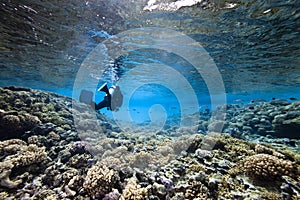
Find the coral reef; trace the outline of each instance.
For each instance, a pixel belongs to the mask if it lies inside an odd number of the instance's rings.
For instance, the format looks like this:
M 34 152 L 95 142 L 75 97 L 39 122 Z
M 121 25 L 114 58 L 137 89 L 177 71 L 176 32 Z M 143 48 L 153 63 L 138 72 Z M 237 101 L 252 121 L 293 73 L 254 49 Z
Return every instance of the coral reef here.
M 14 111 L 10 111 L 6 112 L 4 110 L 0 110 L 0 138 L 4 138 L 15 137 L 33 128 L 41 122 L 38 117 L 31 115 L 31 114 Z M 9 136 L 10 137 L 5 137 L 5 136 Z
M 89 106 L 79 103 L 72 107 L 72 99 L 54 94 L 30 89 L 13 87 L 0 88 L 0 199 L 102 199 L 106 200 L 129 199 L 276 199 L 300 199 L 300 162 L 299 153 L 300 141 L 296 138 L 279 138 L 273 137 L 280 131 L 288 130 L 279 128 L 288 120 L 298 119 L 295 110 L 299 108 L 299 103 L 282 102 L 278 101 L 252 103 L 244 106 L 234 105 L 226 105 L 228 115 L 225 124 L 217 119 L 210 120 L 211 113 L 207 111 L 201 113 L 198 126 L 179 128 L 168 124 L 163 130 L 155 132 L 142 128 L 138 131 L 129 127 L 122 130 L 110 119 L 99 113 L 95 113 Z M 220 129 L 224 125 L 224 133 L 211 132 Z M 73 115 L 78 115 L 78 121 L 74 122 Z M 185 122 L 190 119 L 196 116 L 187 116 Z M 288 126 L 296 125 L 293 120 Z
M 300 102 L 289 102 L 284 100 L 276 99 L 269 102 L 261 101 L 251 103 L 243 106 L 239 105 L 226 105 L 227 111 L 225 129 L 224 131 L 240 137 L 245 138 L 245 135 L 250 134 L 270 135 L 278 137 L 296 138 L 300 140 L 300 135 L 298 134 L 300 130 L 300 112 L 299 114 L 300 107 Z
M 280 178 L 285 175 L 293 177 L 296 175 L 295 163 L 292 162 L 288 160 L 284 160 L 272 155 L 264 154 L 255 154 L 257 155 L 250 156 L 245 158 L 245 164 L 244 162 L 245 171 L 250 178 L 261 180 L 269 180 L 267 181 L 274 180 Z
M 32 145 L 32 144 L 27 146 L 26 143 L 20 140 L 11 140 L 13 141 L 8 141 L 0 142 L 0 146 L 4 148 L 1 148 L 5 157 L 0 163 L 1 174 L 0 179 L 0 185 L 4 187 L 11 188 L 15 188 L 20 184 L 23 182 L 22 179 L 11 180 L 10 176 L 12 172 L 12 170 L 16 171 L 20 168 L 25 167 L 32 167 L 33 164 L 38 164 L 42 162 L 47 160 L 47 154 L 44 147 L 37 147 L 36 145 Z M 7 153 L 11 153 L 8 156 Z
M 120 199 L 123 200 L 144 200 L 149 199 L 148 197 L 148 193 L 147 188 L 143 188 L 137 183 L 137 179 L 135 177 L 131 177 L 133 178 L 128 179 L 126 184 L 125 189 L 124 189 Z
M 87 175 L 83 184 L 83 187 L 87 193 L 95 199 L 103 198 L 104 196 L 112 191 L 112 189 L 118 187 L 119 176 L 117 172 L 112 169 L 107 168 L 106 166 L 101 166 L 103 165 L 95 164 L 87 173 Z
M 4 111 L 9 113 L 13 112 L 13 116 L 18 116 L 19 114 L 26 113 L 29 117 L 33 116 L 34 117 L 33 122 L 38 118 L 41 122 L 46 123 L 52 123 L 58 125 L 69 125 L 70 128 L 73 122 L 72 119 L 72 113 L 70 109 L 72 104 L 72 100 L 70 98 L 61 96 L 53 93 L 33 90 L 26 88 L 20 88 L 11 86 L 11 87 L 0 88 L 0 109 L 4 110 Z M 25 120 L 28 117 L 24 116 Z

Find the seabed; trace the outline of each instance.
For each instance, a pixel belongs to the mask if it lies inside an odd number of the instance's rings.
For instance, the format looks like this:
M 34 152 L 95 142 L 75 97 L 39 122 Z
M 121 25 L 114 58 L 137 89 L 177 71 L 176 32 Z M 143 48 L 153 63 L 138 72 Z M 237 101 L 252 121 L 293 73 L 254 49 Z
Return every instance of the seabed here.
M 97 112 L 96 121 L 91 115 L 90 109 L 87 105 L 78 103 L 78 109 L 72 107 L 75 100 L 52 93 L 25 88 L 11 87 L 0 88 L 0 171 L 0 199 L 104 199 L 108 200 L 127 199 L 138 200 L 147 199 L 151 200 L 170 199 L 174 200 L 195 199 L 300 199 L 300 101 L 290 102 L 283 100 L 274 100 L 267 102 L 254 102 L 244 105 L 226 105 L 226 119 L 224 125 L 223 133 L 212 132 L 214 126 L 218 126 L 219 120 L 207 121 L 203 115 L 199 120 L 197 127 L 172 127 L 156 132 L 132 129 L 121 130 L 112 120 Z M 75 127 L 74 122 L 74 115 L 83 117 Z

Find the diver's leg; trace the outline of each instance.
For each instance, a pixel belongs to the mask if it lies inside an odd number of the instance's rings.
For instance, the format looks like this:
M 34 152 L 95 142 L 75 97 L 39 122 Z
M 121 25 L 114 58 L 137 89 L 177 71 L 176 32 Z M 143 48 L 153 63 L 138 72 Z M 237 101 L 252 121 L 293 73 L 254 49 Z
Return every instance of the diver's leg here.
M 106 99 L 97 104 L 95 102 L 95 107 L 94 105 L 95 110 L 99 110 L 103 108 L 108 107 L 110 106 L 108 101 Z
M 109 90 L 107 84 L 108 83 L 104 83 L 98 90 L 99 91 L 105 92 L 108 96 L 109 94 Z

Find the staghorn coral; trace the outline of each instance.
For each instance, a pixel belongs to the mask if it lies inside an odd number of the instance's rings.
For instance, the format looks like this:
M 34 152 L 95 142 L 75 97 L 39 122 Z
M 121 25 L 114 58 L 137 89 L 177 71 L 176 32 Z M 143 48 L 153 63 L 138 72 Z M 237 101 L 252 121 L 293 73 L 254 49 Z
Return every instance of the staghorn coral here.
M 257 154 L 245 158 L 244 167 L 246 174 L 251 178 L 255 180 L 265 180 L 267 181 L 281 178 L 282 175 L 293 176 L 295 173 L 295 169 L 293 165 L 293 162 L 286 160 L 281 159 L 275 156 L 266 154 Z
M 112 189 L 116 187 L 119 180 L 119 176 L 117 172 L 111 169 L 110 169 L 104 165 L 101 165 L 98 163 L 91 168 L 90 168 L 83 184 L 83 187 L 88 194 L 94 199 L 97 199 L 102 198 L 107 194 L 112 191 Z
M 11 140 L 13 141 L 8 141 L 0 142 L 0 147 L 4 147 L 4 152 L 9 152 L 14 154 L 6 156 L 2 162 L 0 162 L 0 185 L 4 187 L 11 188 L 15 188 L 22 182 L 21 178 L 20 180 L 11 180 L 10 177 L 12 170 L 18 168 L 32 165 L 33 164 L 41 163 L 41 162 L 46 160 L 47 158 L 47 153 L 45 152 L 45 148 L 41 148 L 37 146 L 32 144 L 28 146 L 23 142 L 20 140 Z M 11 145 L 12 147 L 9 146 Z

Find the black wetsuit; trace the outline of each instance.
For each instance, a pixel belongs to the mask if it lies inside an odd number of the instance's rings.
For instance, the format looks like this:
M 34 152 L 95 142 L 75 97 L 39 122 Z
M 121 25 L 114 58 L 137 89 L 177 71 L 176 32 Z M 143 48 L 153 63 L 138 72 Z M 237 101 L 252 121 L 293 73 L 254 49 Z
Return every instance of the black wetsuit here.
M 99 104 L 95 103 L 95 110 L 99 110 L 103 108 L 107 107 L 107 109 L 111 110 L 111 96 L 112 95 L 108 94 L 104 97 L 103 101 L 102 101 L 98 103 Z

